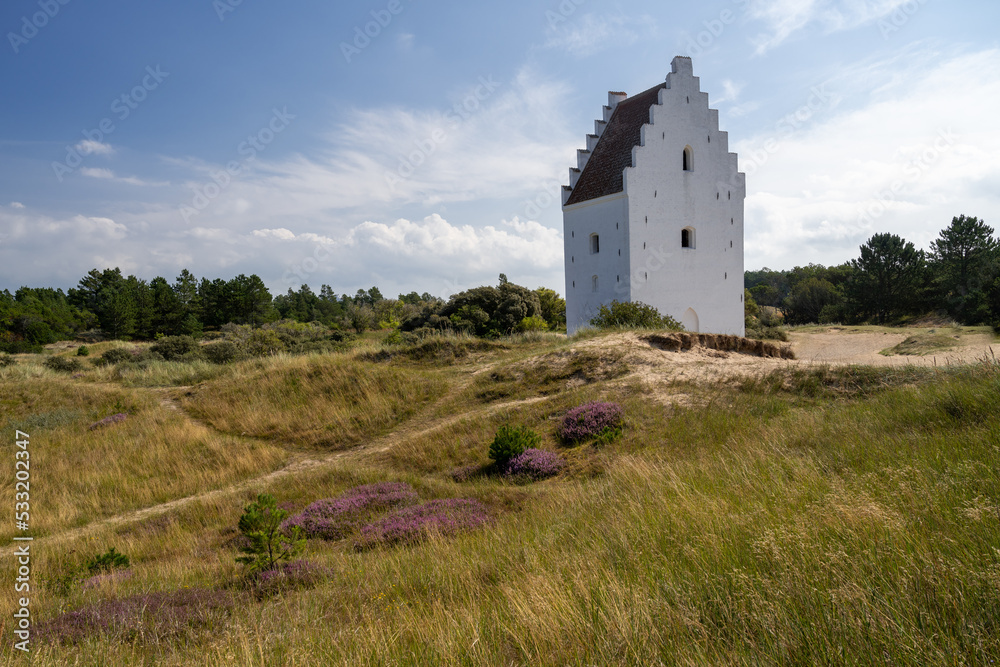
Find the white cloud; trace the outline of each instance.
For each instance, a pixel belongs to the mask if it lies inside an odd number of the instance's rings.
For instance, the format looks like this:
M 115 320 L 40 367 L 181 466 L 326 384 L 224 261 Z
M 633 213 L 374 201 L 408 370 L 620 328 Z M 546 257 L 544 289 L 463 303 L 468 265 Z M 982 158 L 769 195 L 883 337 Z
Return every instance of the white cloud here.
M 712 103 L 720 105 L 726 103 L 732 103 L 737 101 L 744 87 L 744 84 L 738 84 L 729 79 L 725 79 L 720 83 L 723 91 L 722 95 L 712 100 Z
M 365 222 L 352 229 L 345 240 L 348 246 L 377 248 L 393 256 L 428 257 L 466 264 L 470 269 L 500 262 L 522 262 L 527 260 L 540 267 L 550 268 L 562 264 L 562 235 L 557 230 L 545 227 L 536 222 L 523 222 L 516 218 L 501 225 L 504 229 L 489 225 L 479 228 L 468 225 L 452 225 L 439 215 L 434 214 L 419 222 L 400 219 L 392 224 Z
M 415 41 L 415 35 L 411 33 L 400 33 L 396 39 L 396 43 L 399 50 L 405 53 L 412 51 Z
M 285 228 L 278 228 L 274 229 L 261 229 L 252 231 L 252 236 L 260 238 L 272 238 L 284 241 L 301 241 L 325 245 L 334 245 L 338 242 L 328 237 L 312 233 L 307 233 L 297 234 Z
M 84 140 L 75 145 L 75 149 L 83 155 L 89 155 L 93 154 L 102 155 L 112 155 L 116 150 L 109 144 L 91 140 Z
M 112 170 L 104 168 L 95 168 L 85 167 L 80 170 L 81 174 L 88 177 L 139 186 L 154 186 L 159 187 L 169 185 L 169 182 L 161 182 L 147 181 L 134 177 L 122 177 L 116 176 Z
M 1000 135 L 993 128 L 993 111 L 1000 103 L 1000 49 L 949 57 L 927 53 L 922 66 L 900 70 L 894 62 L 864 63 L 845 72 L 845 80 L 857 80 L 861 71 L 870 91 L 852 90 L 851 95 L 864 95 L 864 104 L 845 104 L 843 110 L 825 110 L 791 133 L 753 137 L 734 145 L 747 172 L 746 241 L 748 269 L 763 265 L 788 267 L 808 261 L 837 264 L 857 255 L 857 247 L 875 232 L 893 232 L 925 248 L 956 214 L 968 214 L 991 220 L 1000 219 Z M 774 139 L 770 149 L 764 148 L 766 138 Z M 927 82 L 933 82 L 933 94 L 929 93 Z
M 567 127 L 560 110 L 569 92 L 564 84 L 542 78 L 526 68 L 509 81 L 486 76 L 452 92 L 440 109 L 418 110 L 390 107 L 354 110 L 327 137 L 327 146 L 312 156 L 297 155 L 277 161 L 259 157 L 191 220 L 205 226 L 207 221 L 241 219 L 246 231 L 282 228 L 293 229 L 331 217 L 331 213 L 361 209 L 357 216 L 387 215 L 396 207 L 410 203 L 431 206 L 481 200 L 497 200 L 537 192 L 540 183 L 557 183 L 550 188 L 558 197 L 558 184 L 582 139 L 579 132 Z M 171 160 L 172 165 L 193 170 L 199 177 L 184 185 L 194 188 L 202 188 L 221 167 L 192 160 Z
M 545 47 L 561 49 L 575 56 L 588 56 L 612 47 L 624 47 L 634 44 L 644 34 L 650 34 L 656 29 L 652 18 L 647 16 L 637 17 L 633 19 L 620 15 L 602 15 L 588 13 L 578 18 L 574 16 L 568 17 L 565 23 L 560 23 L 550 27 Z
M 752 2 L 748 10 L 748 16 L 766 24 L 765 31 L 752 38 L 758 56 L 778 46 L 795 34 L 810 25 L 816 25 L 826 33 L 855 29 L 872 23 L 892 14 L 909 4 L 918 4 L 916 0 L 773 0 L 769 2 Z
M 15 209 L 24 209 L 25 205 L 20 202 L 11 202 L 10 206 Z
M 82 175 L 93 178 L 112 180 L 116 177 L 110 169 L 100 168 L 85 168 L 80 169 Z

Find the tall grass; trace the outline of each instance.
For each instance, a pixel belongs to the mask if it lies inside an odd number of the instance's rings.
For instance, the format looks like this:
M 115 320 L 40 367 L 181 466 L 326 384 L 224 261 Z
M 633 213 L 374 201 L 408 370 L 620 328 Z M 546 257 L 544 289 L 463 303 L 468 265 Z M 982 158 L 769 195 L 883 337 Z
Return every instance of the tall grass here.
M 83 384 L 61 378 L 29 378 L 14 382 L 0 382 L 0 397 L 12 446 L 14 428 L 30 433 L 30 446 L 32 526 L 35 535 L 42 535 L 128 511 L 191 495 L 259 475 L 281 466 L 288 453 L 270 444 L 218 434 L 163 406 L 156 396 L 108 386 Z M 124 423 L 91 430 L 89 426 L 106 416 L 122 412 L 129 414 Z M 0 488 L 14 490 L 14 463 L 0 467 Z M 10 523 L 0 526 L 0 539 L 12 537 L 15 528 Z
M 152 631 L 126 643 L 99 634 L 80 645 L 37 647 L 35 664 L 499 665 L 634 664 L 991 664 L 1000 651 L 1000 367 L 985 364 L 936 374 L 820 369 L 723 387 L 682 387 L 699 395 L 691 407 L 668 410 L 617 379 L 563 389 L 522 407 L 492 410 L 487 403 L 435 429 L 406 428 L 383 454 L 341 458 L 326 468 L 310 468 L 266 490 L 296 510 L 361 483 L 405 480 L 424 498 L 471 497 L 488 504 L 498 519 L 491 525 L 456 537 L 435 536 L 419 545 L 357 552 L 347 543 L 311 541 L 306 557 L 331 569 L 321 585 L 261 600 L 244 597 L 205 634 L 198 629 L 167 641 Z M 234 527 L 250 489 L 198 502 L 141 523 L 108 527 L 50 548 L 38 541 L 38 577 L 56 574 L 113 545 L 133 558 L 133 577 L 64 595 L 43 584 L 33 611 L 38 621 L 106 599 L 188 587 L 239 590 Z M 503 420 L 528 424 L 545 434 L 547 446 L 575 462 L 596 461 L 595 475 L 568 474 L 528 487 L 485 476 L 458 485 L 445 474 L 450 466 L 481 460 L 491 428 Z M 314 392 L 317 411 L 334 416 L 323 388 L 354 387 L 345 396 L 365 398 L 367 393 L 336 378 L 383 367 L 354 361 L 286 360 L 232 370 L 232 377 L 212 382 L 230 405 L 238 397 L 275 410 L 291 376 Z M 623 438 L 610 445 L 559 448 L 551 438 L 559 414 L 575 404 L 614 399 L 625 407 Z M 449 369 L 388 367 L 396 382 L 453 378 Z M 13 590 L 10 568 L 0 571 L 0 590 Z M 55 401 L 32 409 L 82 408 Z M 1 611 L 8 619 L 12 603 L 6 596 Z M 15 664 L 16 657 L 3 653 L 0 664 Z
M 186 395 L 182 403 L 187 410 L 222 431 L 272 439 L 303 445 L 339 448 L 350 446 L 383 432 L 414 414 L 416 410 L 445 391 L 447 385 L 440 376 L 423 370 L 360 361 L 339 355 L 338 356 L 275 357 L 241 364 L 228 376 L 217 381 L 203 384 Z

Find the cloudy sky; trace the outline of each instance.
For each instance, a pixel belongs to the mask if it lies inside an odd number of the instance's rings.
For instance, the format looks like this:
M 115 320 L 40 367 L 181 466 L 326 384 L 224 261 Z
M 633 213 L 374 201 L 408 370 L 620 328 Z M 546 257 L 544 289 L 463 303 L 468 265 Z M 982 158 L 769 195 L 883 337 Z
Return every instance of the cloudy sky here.
M 674 55 L 689 55 L 747 176 L 746 268 L 846 262 L 872 233 L 890 231 L 924 248 L 956 214 L 977 215 L 995 227 L 1000 223 L 1000 3 L 968 0 L 719 0 L 705 2 L 565 0 L 484 3 L 403 0 L 266 2 L 262 0 L 186 0 L 133 3 L 104 0 L 4 0 L 0 13 L 0 288 L 73 286 L 90 268 L 120 267 L 143 278 L 174 277 L 184 268 L 211 278 L 257 272 L 274 292 L 329 283 L 339 293 L 377 285 L 387 294 L 414 290 L 442 295 L 495 281 L 501 271 L 518 283 L 564 290 L 559 188 L 611 90 L 639 92 L 663 81 Z

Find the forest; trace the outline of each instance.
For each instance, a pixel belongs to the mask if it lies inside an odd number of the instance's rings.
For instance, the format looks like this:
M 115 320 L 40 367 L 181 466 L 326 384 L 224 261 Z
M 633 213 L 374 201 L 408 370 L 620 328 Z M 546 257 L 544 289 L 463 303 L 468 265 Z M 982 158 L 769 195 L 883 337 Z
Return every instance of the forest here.
M 385 297 L 377 287 L 339 296 L 330 285 L 322 285 L 317 294 L 307 284 L 274 297 L 259 276 L 241 274 L 229 280 L 198 278 L 185 269 L 171 282 L 159 276 L 147 281 L 116 269 L 92 270 L 70 289 L 20 287 L 16 292 L 0 291 L 0 353 L 38 352 L 42 346 L 61 340 L 94 337 L 128 340 L 150 340 L 165 336 L 197 336 L 229 324 L 257 326 L 274 321 L 318 322 L 332 328 L 361 332 L 372 329 L 425 330 L 459 330 L 486 337 L 520 331 L 565 329 L 565 301 L 553 290 L 542 287 L 532 290 L 510 282 L 502 273 L 498 285 L 469 289 L 445 300 L 424 292 Z M 752 299 L 747 303 L 770 307 L 771 319 L 787 324 L 830 323 L 902 324 L 930 315 L 949 318 L 963 325 L 1000 324 L 1000 244 L 992 228 L 978 218 L 960 215 L 923 251 L 897 235 L 878 232 L 859 248 L 859 257 L 838 266 L 809 265 L 788 270 L 763 269 L 745 272 L 745 285 Z

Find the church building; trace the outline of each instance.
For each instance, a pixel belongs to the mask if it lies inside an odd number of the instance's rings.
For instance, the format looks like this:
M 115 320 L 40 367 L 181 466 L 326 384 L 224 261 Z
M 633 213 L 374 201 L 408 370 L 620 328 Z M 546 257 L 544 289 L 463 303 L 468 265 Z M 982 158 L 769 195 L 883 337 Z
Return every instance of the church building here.
M 681 322 L 687 331 L 744 335 L 743 238 L 745 175 L 738 171 L 737 155 L 728 151 L 728 134 L 719 130 L 718 111 L 709 108 L 708 94 L 701 92 L 690 58 L 677 56 L 665 82 L 629 98 L 625 93 L 611 92 L 601 120 L 596 120 L 594 134 L 587 135 L 586 149 L 578 151 L 576 168 L 570 168 L 569 185 L 563 187 L 567 330 L 570 335 L 588 324 L 602 306 L 613 301 L 646 303 Z

